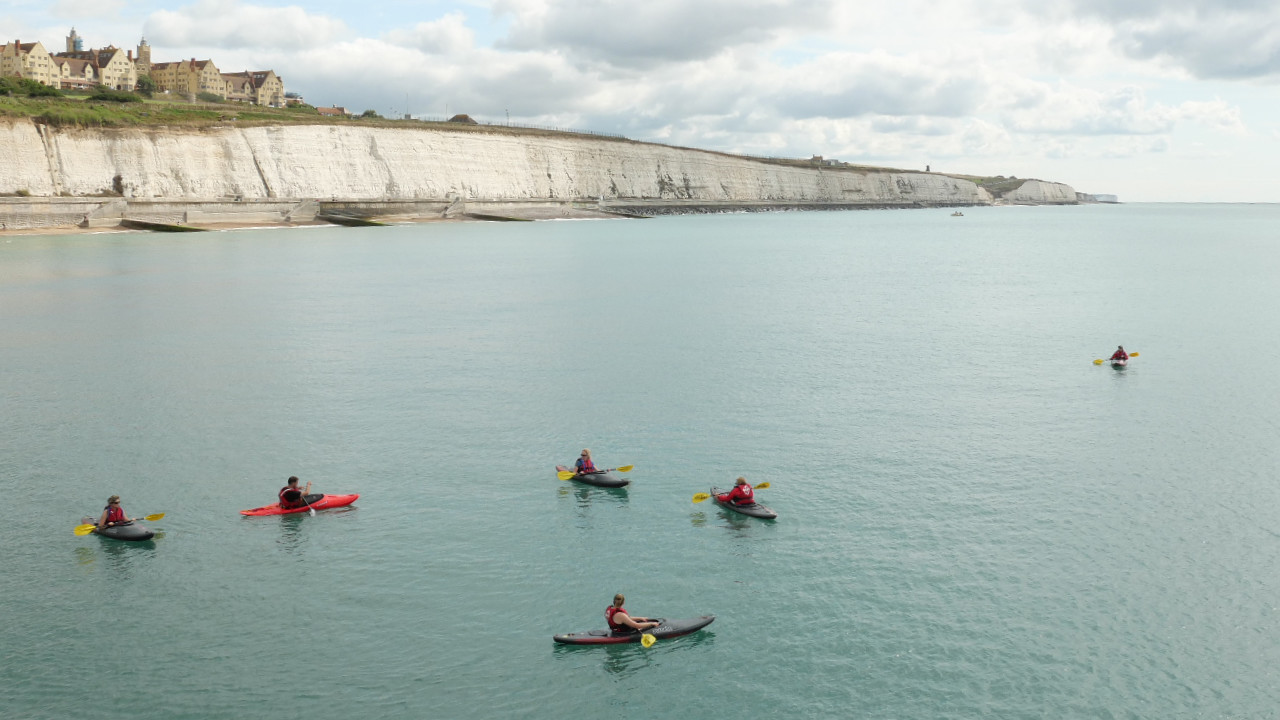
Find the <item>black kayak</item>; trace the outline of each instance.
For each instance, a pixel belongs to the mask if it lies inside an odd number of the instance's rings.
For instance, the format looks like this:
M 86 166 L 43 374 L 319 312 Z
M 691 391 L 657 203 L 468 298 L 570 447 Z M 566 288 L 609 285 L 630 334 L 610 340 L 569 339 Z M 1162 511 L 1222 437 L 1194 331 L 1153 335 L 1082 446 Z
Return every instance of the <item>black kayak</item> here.
M 580 482 L 598 487 L 613 488 L 619 488 L 627 486 L 631 481 L 626 478 L 620 478 L 607 471 L 597 471 L 592 473 L 576 474 L 570 479 Z M 573 470 L 564 466 L 556 465 L 557 473 L 564 472 L 573 472 Z
M 741 505 L 730 502 L 723 502 L 718 499 L 718 495 L 728 493 L 712 486 L 710 491 L 712 498 L 720 507 L 749 516 L 764 519 L 777 519 L 777 513 L 763 504 L 757 502 L 747 505 Z
M 658 619 L 661 623 L 658 627 L 642 632 L 617 633 L 607 629 L 556 635 L 552 638 L 557 643 L 581 645 L 623 644 L 639 642 L 645 633 L 651 634 L 657 639 L 673 638 L 693 633 L 712 623 L 715 619 L 714 615 L 674 620 Z
M 156 535 L 153 531 L 136 522 L 129 522 L 105 528 L 96 528 L 91 532 L 101 536 L 124 541 L 141 541 L 150 540 Z M 96 524 L 94 519 L 90 517 L 84 517 L 80 524 Z

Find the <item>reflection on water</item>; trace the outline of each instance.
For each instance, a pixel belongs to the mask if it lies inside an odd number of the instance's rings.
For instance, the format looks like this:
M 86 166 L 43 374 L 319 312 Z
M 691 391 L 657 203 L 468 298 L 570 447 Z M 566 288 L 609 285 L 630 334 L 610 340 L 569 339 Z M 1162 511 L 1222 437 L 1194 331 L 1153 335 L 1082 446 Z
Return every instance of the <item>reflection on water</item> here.
M 157 546 L 154 540 L 138 541 L 124 541 L 92 535 L 93 544 L 77 546 L 74 551 L 77 565 L 87 569 L 94 565 L 100 557 L 105 561 L 107 571 L 128 579 L 132 577 L 134 567 L 142 563 L 150 563 L 155 559 Z M 156 537 L 161 537 L 159 532 Z
M 765 522 L 758 519 L 751 518 L 735 511 L 719 508 L 718 513 L 721 519 L 724 521 L 723 526 L 732 531 L 735 535 L 742 536 L 747 536 L 751 529 L 756 523 Z
M 302 530 L 304 520 L 308 517 L 307 513 L 292 514 L 280 516 L 280 537 L 277 542 L 285 552 L 292 553 L 300 552 L 305 541 L 305 537 Z
M 652 647 L 645 649 L 639 642 L 601 646 L 554 644 L 553 656 L 565 659 L 582 659 L 581 653 L 600 653 L 602 668 L 610 674 L 622 679 L 630 676 L 643 669 L 660 665 L 663 657 L 669 653 L 678 652 L 713 643 L 715 635 L 708 630 L 701 630 L 691 635 L 659 640 Z
M 691 525 L 696 528 L 705 527 L 707 520 L 706 512 L 698 511 L 690 514 Z
M 557 496 L 564 497 L 573 496 L 576 500 L 576 505 L 578 509 L 584 510 L 589 508 L 593 499 L 609 502 L 616 505 L 625 505 L 629 503 L 629 494 L 626 488 L 604 488 L 579 484 L 572 486 L 560 486 Z

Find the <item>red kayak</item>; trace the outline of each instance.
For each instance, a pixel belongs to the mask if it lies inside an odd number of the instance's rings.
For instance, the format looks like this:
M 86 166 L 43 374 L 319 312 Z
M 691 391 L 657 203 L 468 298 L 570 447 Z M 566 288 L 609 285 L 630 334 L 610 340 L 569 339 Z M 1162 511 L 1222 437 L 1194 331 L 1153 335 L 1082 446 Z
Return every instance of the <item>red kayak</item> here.
M 299 507 L 285 509 L 278 503 L 253 509 L 240 511 L 242 515 L 251 516 L 268 516 L 301 513 L 307 512 L 309 508 L 317 510 L 344 507 L 352 504 L 359 498 L 358 494 L 335 495 L 325 494 L 312 494 L 304 496 L 308 504 Z

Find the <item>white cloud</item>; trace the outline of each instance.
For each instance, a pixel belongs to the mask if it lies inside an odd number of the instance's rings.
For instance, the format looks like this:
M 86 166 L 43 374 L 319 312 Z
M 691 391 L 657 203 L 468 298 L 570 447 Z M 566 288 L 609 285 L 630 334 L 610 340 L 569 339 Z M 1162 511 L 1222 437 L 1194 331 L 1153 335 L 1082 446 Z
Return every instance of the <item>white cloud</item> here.
M 203 0 L 174 11 L 160 10 L 150 15 L 145 24 L 145 33 L 153 46 L 173 48 L 256 48 L 266 50 L 299 50 L 326 46 L 350 34 L 344 22 L 324 15 L 314 15 L 297 6 L 273 7 L 244 4 L 234 0 Z
M 1244 131 L 1239 110 L 1221 101 L 1200 102 L 1190 101 L 1174 106 L 1149 102 L 1142 87 L 1127 86 L 1105 91 L 1069 86 L 1061 86 L 1045 93 L 1044 102 L 1033 107 L 1016 109 L 1007 114 L 1009 127 L 1017 132 L 1080 135 L 1147 135 L 1171 132 L 1179 122 L 1193 121 L 1214 129 L 1237 133 Z
M 1101 19 L 1112 27 L 1115 47 L 1131 58 L 1160 61 L 1183 69 L 1194 77 L 1207 78 L 1280 80 L 1280 5 L 1272 0 L 1219 0 L 1213 3 L 1202 0 L 1067 0 L 1066 11 L 1085 17 Z
M 499 47 L 521 50 L 548 49 L 559 51 L 582 62 L 606 62 L 617 66 L 648 67 L 669 62 L 680 62 L 710 58 L 734 46 L 767 44 L 792 31 L 818 31 L 825 27 L 835 4 L 834 0 L 651 0 L 595 0 L 587 4 L 570 0 L 497 0 L 493 5 L 494 13 L 511 21 L 509 32 Z
M 385 39 L 392 44 L 418 49 L 428 54 L 439 55 L 457 55 L 471 52 L 475 47 L 475 34 L 466 24 L 466 16 L 460 12 L 454 12 L 432 21 L 419 23 L 408 29 L 396 29 L 386 34 Z

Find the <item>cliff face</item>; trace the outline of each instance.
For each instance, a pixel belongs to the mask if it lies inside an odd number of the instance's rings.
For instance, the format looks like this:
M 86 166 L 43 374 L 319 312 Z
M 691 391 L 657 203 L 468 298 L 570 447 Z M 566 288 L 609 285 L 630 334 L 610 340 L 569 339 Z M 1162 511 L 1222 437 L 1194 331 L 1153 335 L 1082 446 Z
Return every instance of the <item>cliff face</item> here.
M 1076 204 L 1078 200 L 1075 190 L 1070 186 L 1059 183 L 1053 183 L 1037 180 L 1028 180 L 1016 189 L 1006 194 L 1003 199 L 1008 202 L 1019 204 Z
M 25 122 L 0 123 L 0 156 L 5 171 L 0 177 L 0 192 L 26 191 L 35 196 L 121 194 L 134 198 L 204 199 L 229 197 L 294 199 L 415 200 L 454 197 L 482 200 L 571 199 L 621 199 L 761 203 L 825 203 L 854 206 L 987 204 L 993 197 L 970 181 L 935 174 L 856 171 L 830 168 L 786 166 L 708 152 L 586 136 L 456 132 L 432 128 L 412 129 L 341 126 L 299 126 L 189 130 L 165 128 L 113 129 L 58 129 Z M 1075 197 L 1072 189 L 1061 185 L 1063 196 Z

